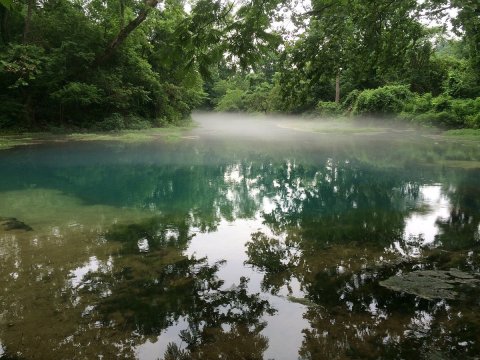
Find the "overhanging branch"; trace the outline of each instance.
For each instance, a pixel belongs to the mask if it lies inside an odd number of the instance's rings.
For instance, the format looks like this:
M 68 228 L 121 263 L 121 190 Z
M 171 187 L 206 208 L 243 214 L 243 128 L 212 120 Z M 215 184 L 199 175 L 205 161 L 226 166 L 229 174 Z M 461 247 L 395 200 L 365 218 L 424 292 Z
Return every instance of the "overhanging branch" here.
M 154 8 L 156 7 L 160 0 L 146 0 L 144 8 L 139 12 L 136 18 L 132 20 L 124 27 L 123 27 L 115 37 L 108 45 L 105 49 L 104 52 L 98 55 L 93 63 L 94 67 L 102 65 L 112 57 L 119 46 L 123 43 L 130 33 L 134 31 L 147 17 L 148 13 Z

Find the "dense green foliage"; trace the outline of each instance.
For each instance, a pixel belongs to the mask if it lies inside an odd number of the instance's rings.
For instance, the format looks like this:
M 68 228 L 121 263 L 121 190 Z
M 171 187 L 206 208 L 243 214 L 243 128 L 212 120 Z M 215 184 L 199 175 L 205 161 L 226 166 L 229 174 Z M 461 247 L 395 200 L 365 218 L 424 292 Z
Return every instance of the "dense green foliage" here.
M 187 118 L 193 109 L 200 107 L 222 111 L 313 113 L 324 115 L 398 116 L 403 119 L 448 127 L 479 127 L 478 100 L 480 93 L 480 4 L 474 0 L 402 0 L 393 2 L 388 0 L 313 0 L 309 9 L 299 12 L 293 1 L 255 0 L 236 5 L 232 2 L 215 0 L 196 0 L 188 6 L 181 1 L 135 0 L 80 1 L 66 0 L 1 0 L 0 12 L 0 128 L 87 128 L 101 130 L 163 126 Z M 294 26 L 289 32 L 300 34 L 292 37 L 285 30 L 282 44 L 278 24 L 282 14 L 291 14 Z
M 387 86 L 375 89 L 363 90 L 358 96 L 355 102 L 353 110 L 355 114 L 368 115 L 374 115 L 379 114 L 386 115 L 398 113 L 404 109 L 405 105 L 413 96 L 412 92 L 405 86 L 397 85 L 399 86 Z
M 99 1 L 48 0 L 39 2 L 35 0 L 14 0 L 11 7 L 0 3 L 0 128 L 46 128 L 61 127 L 105 130 L 129 127 L 138 128 L 177 122 L 187 117 L 204 99 L 203 80 L 217 62 L 230 57 L 244 67 L 255 60 L 264 49 L 278 41 L 278 37 L 267 29 L 276 5 L 276 1 L 250 2 L 234 8 L 232 4 L 213 0 L 199 0 L 194 2 L 188 12 L 183 1 L 173 0 L 160 3 L 156 0 L 136 1 L 115 0 Z
M 480 128 L 480 97 L 475 99 L 455 99 L 445 95 L 437 97 L 432 97 L 429 93 L 422 96 L 416 96 L 414 100 L 407 105 L 408 108 L 406 113 L 401 115 L 409 119 L 422 124 L 428 124 L 451 128 Z
M 274 56 L 273 69 L 260 63 L 247 74 L 238 73 L 224 73 L 211 88 L 215 88 L 221 83 L 223 88 L 235 91 L 209 93 L 214 107 L 221 111 L 265 111 L 298 113 L 307 111 L 326 116 L 346 115 L 369 116 L 389 116 L 419 123 L 447 127 L 479 127 L 480 66 L 480 51 L 478 44 L 480 29 L 480 5 L 475 1 L 426 1 L 421 4 L 415 0 L 387 1 L 349 0 L 336 1 L 328 0 L 313 0 L 311 11 L 298 16 L 297 21 L 304 31 L 298 38 L 285 42 L 284 48 Z M 240 83 L 239 79 L 264 78 L 263 84 Z M 340 102 L 335 103 L 335 88 L 337 78 L 342 95 Z M 262 107 L 248 101 L 249 95 L 264 103 Z M 444 27 L 433 25 L 443 23 Z

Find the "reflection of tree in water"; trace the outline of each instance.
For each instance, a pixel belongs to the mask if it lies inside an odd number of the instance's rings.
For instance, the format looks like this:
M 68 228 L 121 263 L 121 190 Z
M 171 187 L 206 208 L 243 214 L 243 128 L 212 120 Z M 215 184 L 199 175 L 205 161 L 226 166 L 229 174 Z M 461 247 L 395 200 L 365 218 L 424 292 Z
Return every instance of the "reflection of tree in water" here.
M 478 304 L 435 304 L 416 300 L 409 296 L 398 296 L 378 287 L 378 281 L 400 270 L 411 271 L 413 264 L 395 262 L 394 255 L 385 255 L 384 248 L 397 240 L 401 243 L 406 216 L 415 208 L 422 179 L 401 169 L 382 169 L 352 161 L 317 158 L 309 162 L 280 159 L 256 154 L 256 158 L 211 162 L 196 158 L 182 163 L 168 162 L 164 163 L 108 162 L 104 164 L 40 168 L 30 181 L 41 187 L 50 187 L 74 194 L 87 203 L 100 203 L 149 209 L 166 214 L 141 223 L 114 226 L 107 235 L 107 239 L 122 246 L 110 270 L 91 274 L 84 281 L 79 305 L 69 304 L 67 295 L 52 284 L 60 312 L 71 319 L 67 334 L 73 333 L 73 340 L 52 337 L 51 343 L 58 349 L 69 348 L 65 353 L 87 357 L 104 353 L 105 357 L 132 356 L 132 349 L 148 339 L 153 341 L 168 327 L 184 319 L 188 325 L 180 335 L 186 349 L 170 344 L 164 359 L 188 358 L 261 359 L 268 342 L 261 334 L 263 327 L 262 316 L 272 312 L 271 307 L 256 295 L 248 294 L 246 281 L 242 280 L 236 288 L 222 289 L 223 282 L 216 276 L 221 263 L 209 264 L 206 259 L 186 256 L 182 253 L 188 247 L 192 227 L 205 231 L 214 231 L 222 219 L 252 218 L 267 203 L 262 219 L 275 236 L 256 232 L 247 248 L 249 263 L 264 273 L 263 290 L 277 293 L 297 278 L 310 305 L 305 315 L 312 327 L 306 330 L 300 354 L 306 359 L 337 358 L 403 358 L 436 356 L 432 349 L 439 348 L 439 354 L 457 357 L 480 352 Z M 436 240 L 451 252 L 432 252 L 427 260 L 413 265 L 435 267 L 466 266 L 472 258 L 464 255 L 478 243 L 479 206 L 478 171 L 461 172 L 454 184 L 443 189 L 453 205 L 450 219 L 438 221 L 441 232 Z M 17 188 L 25 164 L 19 163 L 0 181 L 2 189 Z M 80 318 L 78 308 L 96 304 Z M 63 284 L 65 271 L 59 271 L 55 284 Z M 426 179 L 435 179 L 438 173 L 426 171 Z M 35 309 L 28 309 L 25 316 L 35 319 Z M 88 349 L 93 338 L 99 341 L 98 347 Z M 458 254 L 459 261 L 451 261 Z
M 115 259 L 115 269 L 110 273 L 93 273 L 89 277 L 85 291 L 110 294 L 96 304 L 96 315 L 104 327 L 112 327 L 144 338 L 155 339 L 165 329 L 184 318 L 189 327 L 181 332 L 181 340 L 187 344 L 186 350 L 181 350 L 170 344 L 168 358 L 172 358 L 175 348 L 178 356 L 187 352 L 189 358 L 217 358 L 221 356 L 228 359 L 260 359 L 268 344 L 267 339 L 260 334 L 265 325 L 260 317 L 274 312 L 267 301 L 260 299 L 258 295 L 248 293 L 247 288 L 248 279 L 241 278 L 238 285 L 229 289 L 222 289 L 223 282 L 216 275 L 222 262 L 210 265 L 205 258 L 186 257 L 183 253 L 191 237 L 189 233 L 188 217 L 158 217 L 140 224 L 120 225 L 114 226 L 107 236 L 108 240 L 122 242 L 122 254 Z
M 269 181 L 275 188 L 275 195 L 272 199 L 272 211 L 264 214 L 264 221 L 280 238 L 270 238 L 261 233 L 254 234 L 251 242 L 246 246 L 251 264 L 265 271 L 264 290 L 275 292 L 288 283 L 293 274 L 303 284 L 312 284 L 317 274 L 327 269 L 346 268 L 357 270 L 373 259 L 372 254 L 378 256 L 383 255 L 385 246 L 402 239 L 405 218 L 413 206 L 418 195 L 419 184 L 404 181 L 395 171 L 388 172 L 372 169 L 361 169 L 348 161 L 334 161 L 329 158 L 323 166 L 302 166 L 287 162 L 277 170 Z
M 189 213 L 191 224 L 204 231 L 215 231 L 221 218 L 232 220 L 238 217 L 245 218 L 252 217 L 258 208 L 258 200 L 249 194 L 245 180 L 236 182 L 225 180 L 225 175 L 232 171 L 233 166 L 222 164 L 163 165 L 149 164 L 110 164 L 101 167 L 83 168 L 62 173 L 60 177 L 65 185 L 70 187 L 88 202 L 112 204 L 118 206 L 125 206 L 148 209 L 153 211 Z M 240 163 L 234 166 L 242 168 L 245 164 Z M 88 173 L 88 182 L 85 178 Z
M 391 359 L 450 359 L 467 358 L 478 354 L 478 315 L 468 309 L 458 314 L 446 304 L 442 301 L 433 304 L 419 303 L 408 297 L 394 297 L 377 293 L 375 297 L 371 296 L 364 298 L 365 303 L 372 308 L 361 311 L 345 311 L 340 305 L 336 308 L 310 307 L 304 315 L 312 327 L 304 330 L 304 341 L 299 352 L 302 359 L 376 359 L 380 358 Z
M 239 285 L 234 289 L 221 291 L 201 297 L 197 311 L 191 309 L 188 318 L 188 328 L 180 332 L 180 337 L 187 345 L 186 350 L 177 353 L 177 358 L 198 359 L 263 359 L 263 354 L 268 346 L 268 339 L 260 334 L 267 323 L 259 320 L 264 313 L 273 314 L 274 310 L 269 305 L 267 301 L 260 300 L 257 295 L 248 295 L 247 290 L 247 281 L 242 278 Z M 171 343 L 165 354 L 165 359 L 174 359 L 172 350 L 179 347 Z
M 0 162 L 5 176 L 0 177 L 0 191 L 18 190 L 30 186 L 38 188 L 54 189 L 73 196 L 88 204 L 99 204 L 133 208 L 141 208 L 154 211 L 189 213 L 194 226 L 206 231 L 215 231 L 216 227 L 221 219 L 252 218 L 259 207 L 259 199 L 249 191 L 253 184 L 246 183 L 250 169 L 250 161 L 243 158 L 233 162 L 228 154 L 213 152 L 205 148 L 193 149 L 187 148 L 184 144 L 178 148 L 171 147 L 157 149 L 155 146 L 123 149 L 109 148 L 98 144 L 82 148 L 62 149 L 62 151 L 46 148 L 45 153 L 33 152 L 17 159 L 0 158 Z M 24 169 L 29 167 L 29 177 L 25 180 Z
M 475 355 L 480 352 L 480 317 L 474 310 L 479 302 L 468 297 L 461 302 L 448 303 L 444 301 L 430 302 L 407 295 L 400 295 L 379 287 L 378 282 L 401 271 L 442 266 L 461 266 L 461 262 L 451 262 L 456 258 L 466 260 L 466 250 L 472 250 L 478 236 L 479 205 L 470 198 L 478 199 L 478 184 L 466 175 L 447 193 L 453 205 L 451 217 L 446 221 L 437 220 L 443 230 L 437 239 L 448 249 L 465 249 L 463 254 L 432 249 L 425 251 L 425 258 L 407 260 L 396 258 L 395 254 L 386 254 L 384 249 L 397 240 L 401 246 L 406 216 L 415 208 L 419 190 L 419 185 L 404 181 L 396 175 L 373 171 L 359 171 L 349 165 L 331 163 L 319 171 L 291 166 L 284 168 L 288 175 L 275 180 L 278 190 L 273 211 L 265 216 L 266 223 L 274 230 L 274 237 L 260 232 L 252 234 L 252 241 L 247 244 L 248 263 L 264 273 L 262 289 L 277 294 L 285 286 L 290 293 L 290 281 L 297 278 L 306 297 L 302 302 L 310 305 L 304 316 L 312 327 L 304 330 L 304 341 L 299 353 L 305 359 L 394 358 L 455 358 Z
M 441 231 L 437 239 L 445 248 L 454 250 L 463 249 L 471 249 L 478 246 L 480 239 L 480 188 L 479 183 L 480 175 L 480 171 L 476 170 L 469 170 L 461 173 L 462 175 L 455 185 L 449 187 L 444 190 L 444 194 L 449 198 L 451 206 L 449 218 L 443 219 L 439 219 L 437 223 Z
M 401 359 L 412 358 L 429 359 L 438 355 L 442 358 L 456 358 L 476 355 L 480 350 L 480 316 L 477 311 L 478 303 L 478 290 L 462 302 L 448 303 L 444 301 L 432 302 L 417 299 L 413 296 L 391 292 L 379 286 L 378 282 L 400 271 L 410 271 L 415 268 L 434 267 L 434 255 L 422 262 L 415 263 L 391 261 L 378 261 L 382 254 L 374 249 L 366 249 L 356 246 L 333 246 L 317 253 L 317 258 L 304 256 L 299 242 L 269 237 L 257 232 L 248 246 L 249 263 L 264 273 L 262 288 L 277 294 L 284 285 L 288 289 L 292 278 L 297 279 L 306 298 L 300 301 L 309 307 L 303 317 L 310 322 L 310 327 L 304 330 L 304 340 L 299 352 L 302 359 L 339 359 L 360 358 L 371 359 L 384 358 Z
M 274 209 L 265 215 L 265 220 L 269 227 L 279 232 L 296 228 L 304 240 L 311 240 L 309 245 L 322 247 L 328 244 L 356 242 L 386 244 L 402 235 L 404 217 L 418 195 L 418 184 L 406 182 L 398 172 L 392 170 L 388 172 L 372 169 L 365 170 L 347 161 L 334 161 L 330 159 L 321 166 L 311 166 L 307 167 L 287 162 L 274 178 L 275 188 Z

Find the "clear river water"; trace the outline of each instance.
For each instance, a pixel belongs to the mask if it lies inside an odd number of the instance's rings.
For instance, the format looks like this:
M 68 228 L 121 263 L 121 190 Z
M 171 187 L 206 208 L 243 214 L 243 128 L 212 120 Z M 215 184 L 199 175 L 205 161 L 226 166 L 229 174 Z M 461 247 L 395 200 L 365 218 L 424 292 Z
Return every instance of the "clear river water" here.
M 477 277 L 480 271 L 480 143 L 454 141 L 414 130 L 380 127 L 322 126 L 308 120 L 196 114 L 197 127 L 184 133 L 178 141 L 155 140 L 138 143 L 104 142 L 51 142 L 0 151 L 0 215 L 5 223 L 0 229 L 0 359 L 279 359 L 478 359 L 480 352 L 480 299 L 477 287 L 459 287 L 455 298 L 429 298 L 384 287 L 379 283 L 391 277 L 421 270 L 459 270 Z M 5 225 L 7 218 L 17 218 L 18 227 Z

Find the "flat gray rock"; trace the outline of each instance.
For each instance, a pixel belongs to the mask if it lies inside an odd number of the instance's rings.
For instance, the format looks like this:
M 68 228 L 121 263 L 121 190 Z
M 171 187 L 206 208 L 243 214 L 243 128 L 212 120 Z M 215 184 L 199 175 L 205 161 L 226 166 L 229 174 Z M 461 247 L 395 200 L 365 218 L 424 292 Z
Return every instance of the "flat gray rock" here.
M 427 300 L 444 299 L 448 299 L 452 300 L 458 298 L 458 287 L 462 286 L 477 287 L 480 285 L 480 280 L 477 275 L 461 271 L 457 269 L 451 269 L 447 271 L 439 270 L 421 270 L 399 275 L 393 276 L 383 281 L 380 281 L 380 285 L 391 290 L 415 295 Z

